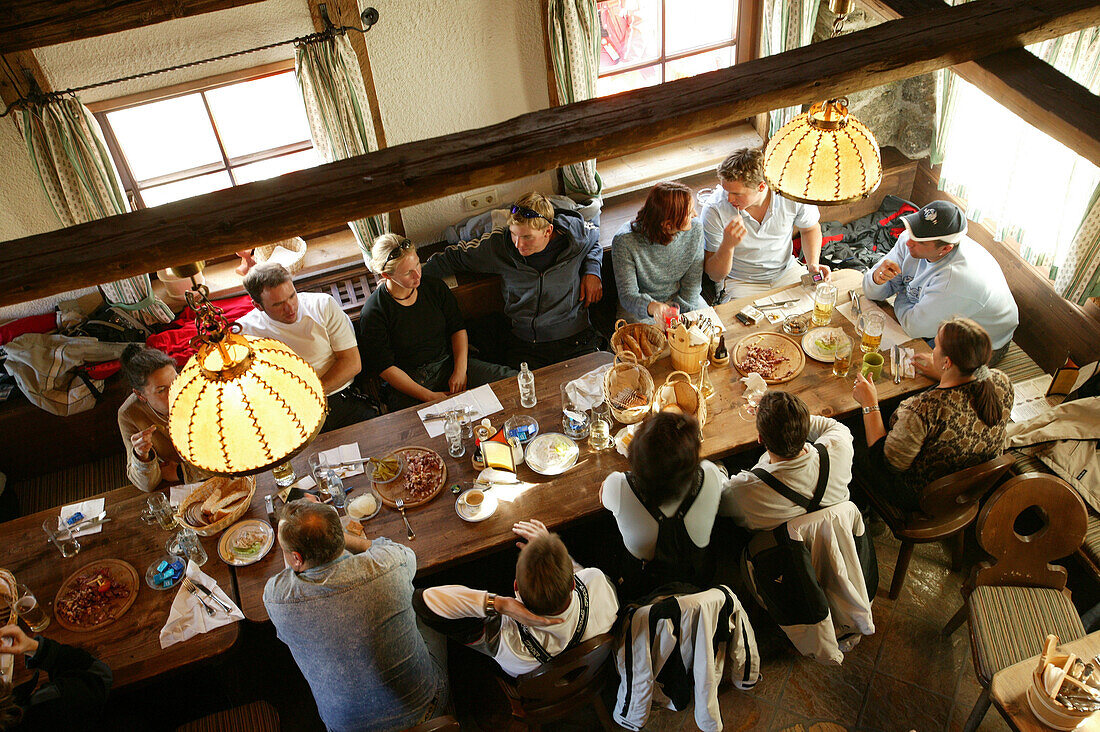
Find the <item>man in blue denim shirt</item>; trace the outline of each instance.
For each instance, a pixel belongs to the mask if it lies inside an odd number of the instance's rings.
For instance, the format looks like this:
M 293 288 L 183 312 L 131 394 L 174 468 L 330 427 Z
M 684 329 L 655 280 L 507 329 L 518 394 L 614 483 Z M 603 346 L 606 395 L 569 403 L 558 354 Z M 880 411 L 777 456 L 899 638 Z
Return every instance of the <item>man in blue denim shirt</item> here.
M 280 639 L 287 644 L 312 690 L 320 714 L 328 729 L 341 732 L 357 730 L 403 730 L 445 713 L 448 705 L 445 647 L 440 643 L 440 653 L 433 658 L 418 627 L 411 602 L 416 564 L 413 550 L 383 538 L 369 540 L 344 533 L 335 509 L 301 499 L 286 505 L 279 523 L 278 538 L 288 568 L 269 579 L 262 598 Z

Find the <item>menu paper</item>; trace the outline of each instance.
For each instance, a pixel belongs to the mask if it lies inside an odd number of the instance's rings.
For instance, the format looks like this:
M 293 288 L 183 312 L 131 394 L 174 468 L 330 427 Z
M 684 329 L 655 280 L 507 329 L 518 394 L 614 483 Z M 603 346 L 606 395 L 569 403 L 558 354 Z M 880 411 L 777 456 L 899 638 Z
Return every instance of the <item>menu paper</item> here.
M 437 419 L 429 421 L 424 419 L 425 415 L 437 415 L 461 407 L 469 407 L 471 411 L 469 418 L 471 422 L 475 424 L 485 417 L 503 410 L 503 406 L 489 385 L 484 385 L 474 389 L 466 391 L 448 399 L 428 405 L 417 412 L 423 423 L 429 437 L 437 437 L 443 435 L 445 419 Z
M 1048 397 L 1047 393 L 1053 377 L 1047 374 L 1043 374 L 1033 378 L 1013 384 L 1014 392 L 1014 402 L 1011 412 L 1011 421 L 1016 422 L 1021 422 L 1044 414 L 1062 401 L 1062 397 Z

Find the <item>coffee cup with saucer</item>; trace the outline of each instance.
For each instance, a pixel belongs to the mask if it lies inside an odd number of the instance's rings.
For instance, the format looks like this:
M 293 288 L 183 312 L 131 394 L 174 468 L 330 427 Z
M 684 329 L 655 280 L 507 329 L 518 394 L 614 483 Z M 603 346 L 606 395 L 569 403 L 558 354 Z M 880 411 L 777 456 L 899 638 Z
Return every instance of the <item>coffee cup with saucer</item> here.
M 456 511 L 461 519 L 471 522 L 478 522 L 486 519 L 493 515 L 498 505 L 498 501 L 491 491 L 478 487 L 473 487 L 459 495 L 455 504 Z

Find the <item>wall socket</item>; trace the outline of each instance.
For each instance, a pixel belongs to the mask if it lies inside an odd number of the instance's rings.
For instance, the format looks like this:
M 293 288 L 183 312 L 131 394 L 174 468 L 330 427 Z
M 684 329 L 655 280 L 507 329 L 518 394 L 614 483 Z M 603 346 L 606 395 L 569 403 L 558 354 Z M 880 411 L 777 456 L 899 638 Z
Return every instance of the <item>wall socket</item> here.
M 500 202 L 496 189 L 489 189 L 480 192 L 469 194 L 463 197 L 463 208 L 467 211 L 477 211 L 495 206 Z

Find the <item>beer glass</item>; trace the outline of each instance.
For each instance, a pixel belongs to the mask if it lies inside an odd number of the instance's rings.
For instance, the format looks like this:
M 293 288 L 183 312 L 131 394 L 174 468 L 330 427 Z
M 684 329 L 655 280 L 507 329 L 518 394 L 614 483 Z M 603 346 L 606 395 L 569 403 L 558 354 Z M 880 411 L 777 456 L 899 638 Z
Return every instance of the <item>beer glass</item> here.
M 72 532 L 68 525 L 64 525 L 59 528 L 57 519 L 52 517 L 43 522 L 43 529 L 48 539 L 59 551 L 64 558 L 72 557 L 79 552 L 81 547 L 79 542 Z
M 848 373 L 851 363 L 853 347 L 851 339 L 845 335 L 841 335 L 838 339 L 834 356 L 832 371 L 834 376 L 844 377 Z
M 880 348 L 884 327 L 884 315 L 879 312 L 869 312 L 862 314 L 859 318 L 857 326 L 861 336 L 860 350 L 865 353 L 875 352 Z
M 158 523 L 163 530 L 173 530 L 177 524 L 174 510 L 165 494 L 157 492 L 150 495 L 147 499 L 147 507 L 141 512 L 141 520 L 147 524 Z
M 208 556 L 195 531 L 189 528 L 182 528 L 173 538 L 169 540 L 166 546 L 166 551 L 170 554 L 184 557 L 195 562 L 196 565 L 201 566 L 207 562 Z
M 837 299 L 837 288 L 833 285 L 826 282 L 822 282 L 817 285 L 814 294 L 814 307 L 812 317 L 812 322 L 815 327 L 823 327 L 828 325 L 831 321 L 833 309 Z
M 563 383 L 560 387 L 562 402 L 562 420 L 563 432 L 569 437 L 576 440 L 587 438 L 589 434 L 589 414 L 567 390 L 567 383 Z
M 17 614 L 33 633 L 39 633 L 50 625 L 50 619 L 43 609 L 35 596 L 25 585 L 17 584 L 17 598 L 15 604 L 15 609 Z

